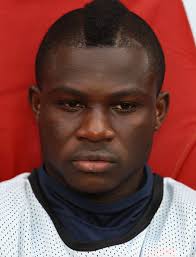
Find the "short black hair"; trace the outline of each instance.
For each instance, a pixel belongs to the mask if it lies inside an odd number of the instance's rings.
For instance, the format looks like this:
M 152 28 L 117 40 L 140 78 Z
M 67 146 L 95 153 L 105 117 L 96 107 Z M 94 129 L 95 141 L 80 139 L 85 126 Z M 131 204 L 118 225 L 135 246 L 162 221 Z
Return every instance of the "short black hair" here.
M 66 14 L 61 17 L 49 28 L 40 45 L 36 58 L 35 68 L 37 85 L 41 88 L 42 72 L 46 57 L 50 52 L 55 50 L 59 45 L 63 45 L 73 47 L 131 47 L 135 45 L 139 45 L 146 49 L 150 62 L 151 70 L 156 74 L 157 89 L 158 93 L 161 89 L 165 74 L 165 59 L 163 51 L 159 41 L 152 29 L 142 18 L 127 9 L 122 3 L 117 0 L 95 0 L 90 3 L 85 5 L 84 8 L 77 9 Z

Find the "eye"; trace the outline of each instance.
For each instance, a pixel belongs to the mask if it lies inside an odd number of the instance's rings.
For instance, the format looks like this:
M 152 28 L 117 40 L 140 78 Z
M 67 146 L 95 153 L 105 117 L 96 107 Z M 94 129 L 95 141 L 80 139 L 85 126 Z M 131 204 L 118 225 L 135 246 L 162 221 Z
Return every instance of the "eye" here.
M 112 109 L 118 112 L 127 113 L 133 112 L 136 111 L 136 110 L 139 105 L 139 104 L 131 102 L 123 102 L 116 104 L 112 106 Z
M 83 104 L 76 100 L 62 100 L 64 101 L 60 101 L 59 100 L 58 105 L 61 107 L 66 111 L 71 112 L 75 112 L 80 111 L 80 110 L 85 108 L 85 106 Z

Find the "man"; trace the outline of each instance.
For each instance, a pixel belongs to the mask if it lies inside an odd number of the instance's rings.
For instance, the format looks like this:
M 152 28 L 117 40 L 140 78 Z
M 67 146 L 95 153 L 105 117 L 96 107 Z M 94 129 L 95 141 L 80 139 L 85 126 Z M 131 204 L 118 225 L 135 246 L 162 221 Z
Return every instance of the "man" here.
M 9 181 L 1 183 L 0 188 L 1 223 L 0 228 L 1 233 L 0 254 L 7 257 L 24 256 L 81 256 L 86 257 L 101 256 L 195 256 L 195 243 L 196 207 L 194 191 L 170 178 L 163 178 L 154 174 L 146 164 L 150 153 L 154 132 L 160 128 L 168 109 L 169 94 L 161 91 L 165 70 L 164 56 L 159 42 L 154 33 L 146 22 L 126 9 L 120 2 L 98 0 L 92 2 L 84 7 L 66 14 L 53 24 L 42 41 L 36 59 L 36 73 L 37 85 L 31 88 L 29 94 L 32 107 L 38 124 L 43 157 L 43 166 L 31 173 L 22 174 Z

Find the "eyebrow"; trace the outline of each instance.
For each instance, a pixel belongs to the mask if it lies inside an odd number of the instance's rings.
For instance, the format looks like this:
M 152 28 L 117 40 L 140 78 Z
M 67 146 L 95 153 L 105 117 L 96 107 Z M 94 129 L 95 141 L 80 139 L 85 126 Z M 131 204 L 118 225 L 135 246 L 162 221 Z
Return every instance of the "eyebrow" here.
M 121 89 L 118 91 L 110 93 L 108 96 L 112 98 L 117 98 L 129 96 L 141 96 L 145 97 L 149 96 L 144 90 L 137 88 L 132 88 L 130 89 Z M 61 92 L 66 94 L 70 94 L 79 97 L 86 98 L 89 96 L 88 93 L 83 92 L 79 90 L 72 88 L 68 86 L 60 86 L 58 87 L 57 87 L 48 92 L 48 94 L 52 94 L 57 92 Z
M 48 94 L 51 94 L 60 92 L 68 94 L 70 94 L 74 95 L 78 97 L 86 97 L 87 95 L 87 94 L 76 89 L 71 88 L 67 86 L 61 86 L 57 87 L 48 92 Z
M 123 89 L 116 92 L 111 93 L 110 96 L 115 98 L 119 98 L 129 96 L 144 96 L 142 97 L 148 96 L 148 94 L 142 90 L 137 88 L 134 88 L 130 89 Z

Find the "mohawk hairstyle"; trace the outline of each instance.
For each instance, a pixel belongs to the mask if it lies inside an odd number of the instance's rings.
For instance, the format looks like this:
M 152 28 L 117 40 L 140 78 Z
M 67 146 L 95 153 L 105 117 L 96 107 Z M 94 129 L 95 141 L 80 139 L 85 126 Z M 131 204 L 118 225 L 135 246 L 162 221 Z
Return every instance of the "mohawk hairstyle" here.
M 115 45 L 115 36 L 119 28 L 120 23 L 124 16 L 129 12 L 122 4 L 117 1 L 113 0 L 106 1 L 102 0 L 98 0 L 86 5 L 84 9 L 84 30 L 86 42 L 87 46 L 111 46 Z
M 54 53 L 59 45 L 64 45 L 64 46 L 81 48 L 90 47 L 138 47 L 143 47 L 147 52 L 150 64 L 151 71 L 155 73 L 157 82 L 157 93 L 161 90 L 165 74 L 165 58 L 159 41 L 150 26 L 141 18 L 134 13 L 129 11 L 124 5 L 117 0 L 95 0 L 90 3 L 85 5 L 84 8 L 77 9 L 68 13 L 61 17 L 51 26 L 41 42 L 36 58 L 35 68 L 37 84 L 41 89 L 42 79 L 42 71 L 46 58 L 49 54 Z

